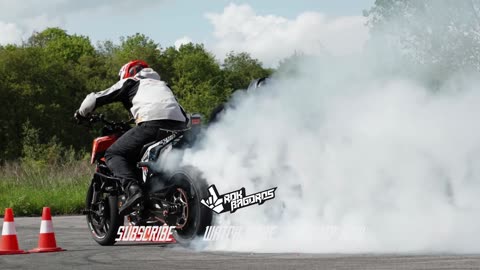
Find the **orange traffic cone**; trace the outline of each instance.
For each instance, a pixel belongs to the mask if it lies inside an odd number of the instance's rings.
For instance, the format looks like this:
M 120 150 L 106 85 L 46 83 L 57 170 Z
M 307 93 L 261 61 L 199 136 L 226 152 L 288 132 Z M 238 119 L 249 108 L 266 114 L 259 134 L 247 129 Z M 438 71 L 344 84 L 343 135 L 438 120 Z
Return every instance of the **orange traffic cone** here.
M 2 237 L 0 243 L 0 255 L 24 254 L 29 253 L 19 249 L 18 240 L 16 235 L 16 231 L 14 221 L 13 210 L 10 208 L 5 209 L 5 214 L 2 232 Z
M 66 251 L 61 248 L 56 246 L 56 242 L 55 235 L 53 229 L 53 225 L 51 217 L 50 208 L 44 207 L 43 209 L 41 225 L 38 244 L 37 248 L 31 250 L 29 251 L 34 253 L 47 252 L 51 252 Z

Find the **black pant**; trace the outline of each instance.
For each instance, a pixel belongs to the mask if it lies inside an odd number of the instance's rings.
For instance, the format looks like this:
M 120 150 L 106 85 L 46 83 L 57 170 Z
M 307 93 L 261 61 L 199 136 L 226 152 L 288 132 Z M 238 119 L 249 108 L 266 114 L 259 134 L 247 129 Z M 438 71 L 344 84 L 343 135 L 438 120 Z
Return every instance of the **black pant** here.
M 159 128 L 168 129 L 174 129 L 184 126 L 183 122 L 168 120 L 158 120 L 154 121 L 143 122 L 129 130 L 124 134 L 113 144 L 106 151 L 105 156 L 107 165 L 112 171 L 116 177 L 123 178 L 125 184 L 133 180 L 139 180 L 136 171 L 136 164 L 140 159 L 140 153 L 144 145 L 156 140 L 160 140 L 169 136 L 169 132 L 159 130 Z

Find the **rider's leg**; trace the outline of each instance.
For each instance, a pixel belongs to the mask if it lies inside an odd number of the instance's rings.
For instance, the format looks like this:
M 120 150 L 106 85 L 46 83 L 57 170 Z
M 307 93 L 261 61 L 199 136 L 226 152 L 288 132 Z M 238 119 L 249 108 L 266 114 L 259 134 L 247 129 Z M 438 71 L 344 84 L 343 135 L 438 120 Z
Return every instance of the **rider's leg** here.
M 111 169 L 115 176 L 123 179 L 123 185 L 126 191 L 127 199 L 120 209 L 120 214 L 126 214 L 131 211 L 131 207 L 137 204 L 142 197 L 142 192 L 138 182 L 135 166 L 143 146 L 144 145 L 155 140 L 159 124 L 146 122 L 148 123 L 143 123 L 129 130 L 123 135 L 109 148 L 107 150 L 105 154 L 107 166 Z
M 135 169 L 135 165 L 138 160 L 143 145 L 161 139 L 169 134 L 165 132 L 158 132 L 159 128 L 163 128 L 168 129 L 177 127 L 184 124 L 183 122 L 172 121 L 168 120 L 159 120 L 157 121 L 150 121 L 141 123 L 124 134 L 108 149 L 105 154 L 107 165 L 117 177 L 124 179 L 123 185 L 127 192 L 127 199 L 120 209 L 120 214 L 126 214 L 131 211 L 131 207 L 138 203 L 142 196 L 142 192 L 139 185 Z M 161 138 L 157 136 L 161 134 Z

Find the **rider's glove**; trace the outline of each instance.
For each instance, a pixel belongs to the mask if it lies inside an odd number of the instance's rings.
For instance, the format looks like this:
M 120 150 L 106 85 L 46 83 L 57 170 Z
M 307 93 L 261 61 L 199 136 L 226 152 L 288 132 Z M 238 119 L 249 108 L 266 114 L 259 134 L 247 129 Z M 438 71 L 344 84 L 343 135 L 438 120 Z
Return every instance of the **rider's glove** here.
M 82 116 L 79 112 L 78 109 L 74 114 L 74 118 L 76 119 L 77 123 L 78 124 L 79 124 L 88 120 L 87 117 Z

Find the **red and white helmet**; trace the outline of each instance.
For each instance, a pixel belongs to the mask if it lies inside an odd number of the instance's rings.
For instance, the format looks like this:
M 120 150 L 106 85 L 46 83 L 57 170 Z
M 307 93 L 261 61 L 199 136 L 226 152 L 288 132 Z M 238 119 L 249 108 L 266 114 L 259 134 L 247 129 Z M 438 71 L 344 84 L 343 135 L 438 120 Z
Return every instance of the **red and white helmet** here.
M 119 75 L 120 79 L 126 79 L 134 76 L 144 68 L 148 68 L 149 67 L 147 63 L 141 60 L 133 60 L 122 66 L 122 67 L 119 72 Z

